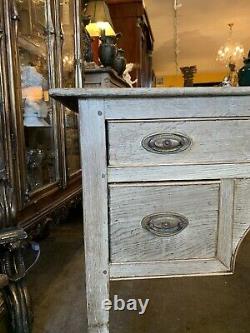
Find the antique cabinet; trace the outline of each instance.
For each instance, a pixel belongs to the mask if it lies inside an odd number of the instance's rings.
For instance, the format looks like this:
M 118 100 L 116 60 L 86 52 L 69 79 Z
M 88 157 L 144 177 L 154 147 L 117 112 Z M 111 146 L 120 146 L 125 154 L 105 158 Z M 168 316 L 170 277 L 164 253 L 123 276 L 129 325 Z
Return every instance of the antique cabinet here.
M 108 0 L 107 2 L 114 27 L 116 32 L 121 32 L 122 36 L 119 42 L 119 46 L 125 50 L 126 54 L 127 62 L 135 64 L 135 68 L 132 73 L 133 80 L 138 78 L 137 87 L 151 87 L 153 79 L 152 64 L 152 56 L 154 41 L 154 39 L 147 13 L 142 0 Z
M 50 99 L 48 89 L 55 87 L 81 87 L 83 79 L 83 65 L 81 45 L 81 23 L 80 16 L 81 4 L 79 0 L 70 1 L 48 0 L 44 1 L 38 0 L 1 0 L 1 53 L 3 57 L 1 64 L 1 78 L 5 90 L 3 95 L 5 100 L 1 114 L 6 128 L 5 133 L 5 139 L 0 142 L 5 145 L 7 174 L 11 185 L 15 190 L 17 205 L 17 220 L 19 225 L 31 231 L 37 226 L 48 222 L 56 213 L 60 215 L 60 209 L 73 204 L 79 198 L 80 190 L 80 165 L 78 131 L 78 119 L 76 114 Z
M 19 266 L 24 267 L 19 249 L 28 234 L 37 234 L 53 219 L 65 215 L 68 208 L 80 201 L 81 193 L 81 183 L 78 128 L 78 116 L 70 110 L 63 107 L 49 97 L 48 90 L 54 87 L 81 87 L 83 79 L 83 63 L 81 45 L 81 23 L 80 16 L 81 4 L 80 0 L 0 0 L 0 219 L 1 273 L 7 267 L 6 272 L 11 281 L 4 292 L 11 315 L 13 330 L 17 333 L 31 333 L 31 320 L 29 296 L 25 283 L 25 272 L 19 272 Z M 3 251 L 2 235 L 11 240 L 11 246 L 4 244 L 9 251 Z M 4 260 L 3 253 L 10 257 L 12 261 L 8 268 Z
M 109 313 L 102 302 L 109 299 L 109 280 L 164 278 L 207 275 L 224 275 L 233 273 L 238 249 L 250 227 L 250 149 L 248 137 L 250 130 L 250 88 L 241 88 L 129 89 L 105 89 L 92 91 L 81 89 L 64 90 L 60 89 L 52 90 L 51 95 L 76 111 L 79 106 L 82 161 L 85 165 L 82 171 L 83 183 L 83 202 L 86 284 L 89 333 L 109 333 Z

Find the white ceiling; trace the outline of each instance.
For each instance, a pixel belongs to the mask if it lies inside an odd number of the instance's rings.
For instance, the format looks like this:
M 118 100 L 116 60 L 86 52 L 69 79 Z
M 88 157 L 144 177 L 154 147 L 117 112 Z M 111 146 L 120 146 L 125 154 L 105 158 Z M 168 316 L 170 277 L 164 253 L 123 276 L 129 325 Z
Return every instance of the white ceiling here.
M 179 66 L 197 65 L 198 72 L 209 71 L 224 71 L 224 66 L 216 61 L 217 50 L 226 40 L 228 36 L 227 24 L 234 21 L 234 39 L 243 44 L 246 55 L 250 46 L 250 31 L 249 27 L 250 5 L 250 0 L 178 0 L 183 5 L 178 11 L 178 21 L 179 43 Z M 173 8 L 174 0 L 144 0 L 151 24 L 155 40 L 155 45 L 153 58 L 154 64 L 154 69 L 157 75 L 167 74 L 165 75 L 176 74 L 175 57 L 174 9 Z

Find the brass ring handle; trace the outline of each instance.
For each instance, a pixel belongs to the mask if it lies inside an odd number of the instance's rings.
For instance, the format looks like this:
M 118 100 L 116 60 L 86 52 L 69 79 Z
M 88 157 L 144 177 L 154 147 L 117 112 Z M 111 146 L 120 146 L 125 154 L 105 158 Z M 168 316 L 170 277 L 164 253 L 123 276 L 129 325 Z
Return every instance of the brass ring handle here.
M 157 236 L 164 237 L 168 237 L 176 235 L 181 232 L 188 226 L 189 222 L 187 218 L 179 214 L 175 213 L 158 213 L 156 214 L 152 214 L 145 217 L 143 219 L 141 223 L 142 227 L 153 234 Z
M 180 152 L 185 150 L 191 146 L 192 142 L 192 140 L 187 136 L 181 135 L 183 134 L 171 133 L 158 133 L 160 134 L 156 134 L 150 135 L 143 139 L 141 145 L 142 143 L 143 148 L 150 152 L 154 153 L 163 154 L 172 154 Z

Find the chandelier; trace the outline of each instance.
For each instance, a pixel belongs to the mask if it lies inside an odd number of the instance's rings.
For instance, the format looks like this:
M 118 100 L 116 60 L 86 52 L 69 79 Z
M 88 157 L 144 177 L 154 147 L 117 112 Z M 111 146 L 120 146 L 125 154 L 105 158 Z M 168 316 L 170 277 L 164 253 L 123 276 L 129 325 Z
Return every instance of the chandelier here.
M 217 54 L 217 58 L 216 60 L 226 65 L 227 66 L 229 66 L 229 64 L 235 64 L 239 62 L 240 61 L 242 61 L 244 52 L 244 48 L 240 43 L 233 40 L 233 29 L 234 23 L 230 23 L 229 25 L 228 23 L 229 29 L 229 35 L 228 39 L 224 45 L 220 47 Z

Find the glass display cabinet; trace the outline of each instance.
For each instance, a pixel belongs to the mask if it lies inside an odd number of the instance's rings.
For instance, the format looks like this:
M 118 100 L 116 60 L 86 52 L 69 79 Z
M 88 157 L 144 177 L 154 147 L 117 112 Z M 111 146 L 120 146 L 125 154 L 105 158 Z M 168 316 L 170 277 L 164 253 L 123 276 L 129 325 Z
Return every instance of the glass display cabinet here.
M 39 226 L 39 228 L 49 220 L 51 214 L 60 214 L 60 206 L 64 209 L 79 199 L 80 190 L 80 164 L 78 134 L 78 120 L 75 114 L 50 99 L 48 93 L 49 89 L 55 87 L 82 87 L 83 62 L 81 58 L 81 33 L 82 29 L 80 19 L 81 4 L 80 0 L 0 0 L 2 11 L 2 42 L 1 47 L 6 55 L 5 63 L 2 62 L 1 74 L 2 80 L 8 88 L 6 92 L 8 96 L 9 104 L 4 106 L 1 113 L 9 118 L 6 127 L 10 128 L 9 143 L 14 153 L 8 157 L 11 161 L 10 172 L 11 182 L 15 190 L 18 207 L 17 218 L 19 225 L 32 232 Z
M 43 231 L 43 227 L 47 225 L 49 221 L 65 216 L 65 211 L 81 200 L 81 178 L 77 115 L 49 98 L 48 89 L 58 87 L 81 87 L 83 78 L 82 27 L 80 17 L 82 2 L 78 0 L 0 0 L 0 230 L 11 225 L 15 225 L 23 229 L 29 234 L 36 234 Z M 10 293 L 15 298 L 16 302 L 12 309 L 12 314 L 21 326 L 13 330 L 18 333 L 30 333 L 30 327 L 27 323 L 28 311 L 23 310 L 27 305 L 27 292 L 23 285 L 17 282 Z M 22 306 L 22 318 L 19 310 Z

